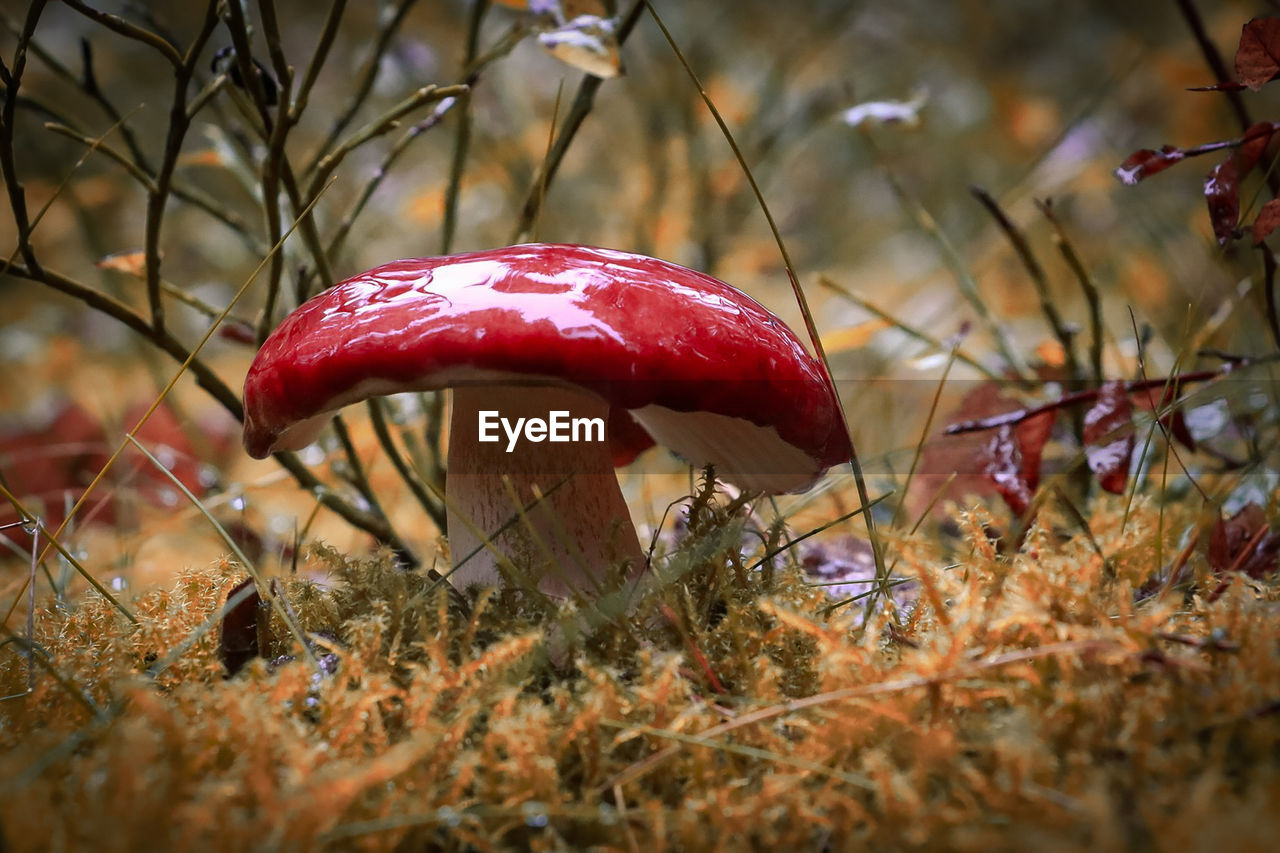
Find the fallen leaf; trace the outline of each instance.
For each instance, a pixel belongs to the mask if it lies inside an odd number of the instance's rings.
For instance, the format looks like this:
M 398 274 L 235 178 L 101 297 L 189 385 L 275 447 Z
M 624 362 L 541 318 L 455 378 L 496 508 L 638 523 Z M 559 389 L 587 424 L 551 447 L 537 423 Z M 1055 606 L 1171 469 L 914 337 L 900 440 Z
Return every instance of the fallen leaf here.
M 1239 572 L 1251 578 L 1261 579 L 1275 572 L 1280 564 L 1280 535 L 1272 531 L 1263 509 L 1253 502 L 1244 507 L 1229 519 L 1219 518 L 1212 529 L 1206 555 L 1207 562 L 1216 576 L 1229 572 Z M 1211 601 L 1219 597 L 1228 586 L 1230 580 L 1224 579 L 1208 596 Z
M 263 603 L 251 577 L 231 588 L 227 601 L 235 599 L 242 590 L 249 589 L 253 590 L 245 598 L 227 610 L 223 615 L 217 655 L 227 671 L 227 677 L 232 677 L 249 662 L 260 654 L 259 639 L 259 618 Z

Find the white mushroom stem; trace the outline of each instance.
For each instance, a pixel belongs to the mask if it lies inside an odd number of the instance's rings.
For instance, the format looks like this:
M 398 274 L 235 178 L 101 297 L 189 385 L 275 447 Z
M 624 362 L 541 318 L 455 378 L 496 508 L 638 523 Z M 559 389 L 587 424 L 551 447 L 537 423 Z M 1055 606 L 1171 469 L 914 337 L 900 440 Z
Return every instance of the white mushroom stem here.
M 629 575 L 644 567 L 644 558 L 614 471 L 607 434 L 608 403 L 590 392 L 550 386 L 480 385 L 454 388 L 449 444 L 447 494 L 450 550 L 455 568 L 450 580 L 460 589 L 476 583 L 497 586 L 505 584 L 495 549 L 544 594 L 567 597 L 573 589 L 591 596 L 606 586 L 616 567 L 627 562 Z M 480 442 L 480 418 L 483 411 L 492 425 L 501 417 L 514 430 L 520 418 L 549 421 L 552 412 L 567 412 L 567 419 L 600 419 L 605 428 L 602 436 L 580 430 L 577 441 L 536 440 L 522 428 L 513 444 L 505 426 L 497 425 L 488 432 L 499 440 Z

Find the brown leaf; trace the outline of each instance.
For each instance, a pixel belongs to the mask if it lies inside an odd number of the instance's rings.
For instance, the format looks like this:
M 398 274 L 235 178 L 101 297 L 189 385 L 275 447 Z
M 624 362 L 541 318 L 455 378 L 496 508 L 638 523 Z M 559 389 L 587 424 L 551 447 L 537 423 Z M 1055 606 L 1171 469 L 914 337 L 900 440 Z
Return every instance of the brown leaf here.
M 1134 152 L 1113 173 L 1125 185 L 1135 185 L 1142 180 L 1160 172 L 1183 160 L 1186 155 L 1182 149 L 1166 144 L 1161 150 L 1144 149 Z
M 233 676 L 245 665 L 260 654 L 259 639 L 259 618 L 263 603 L 251 577 L 232 588 L 228 595 L 228 603 L 246 588 L 251 590 L 245 598 L 225 611 L 223 616 L 217 656 L 227 671 L 227 677 Z
M 610 19 L 591 15 L 582 15 L 557 28 L 538 34 L 538 41 L 552 56 L 572 67 L 603 79 L 615 78 L 623 72 L 614 24 Z
M 1264 84 L 1275 78 L 1280 71 L 1280 18 L 1255 18 L 1244 24 L 1235 60 L 1236 75 L 1240 82 L 1255 91 L 1260 90 Z
M 1255 245 L 1261 244 L 1280 224 L 1280 199 L 1272 199 L 1265 204 L 1259 212 L 1252 226 L 1252 240 Z
M 1279 125 L 1273 122 L 1257 122 L 1250 126 L 1240 139 L 1240 143 L 1236 151 L 1235 160 L 1240 177 L 1247 175 L 1256 165 L 1264 153 Z
M 1047 411 L 1024 420 L 1017 425 L 1016 433 L 1022 458 L 1022 475 L 1033 490 L 1039 485 L 1043 450 L 1051 436 L 1057 413 L 1051 411 Z
M 1280 535 L 1272 531 L 1264 511 L 1257 504 L 1249 503 L 1229 519 L 1219 518 L 1212 529 L 1206 559 L 1214 573 L 1220 575 L 1227 572 L 1240 572 L 1249 577 L 1261 579 L 1275 572 L 1280 564 Z M 1209 596 L 1210 600 L 1216 599 L 1226 588 L 1228 581 L 1223 580 Z
M 97 268 L 119 272 L 138 277 L 142 277 L 145 273 L 146 257 L 144 251 L 129 251 L 107 255 L 94 263 Z
M 1239 171 L 1233 154 L 1213 168 L 1205 178 L 1204 191 L 1214 232 L 1219 244 L 1224 246 L 1235 236 L 1239 218 Z
M 1097 400 L 1085 415 L 1083 436 L 1087 463 L 1098 479 L 1100 486 L 1107 492 L 1118 494 L 1124 491 L 1135 440 L 1131 425 L 1131 407 L 1124 381 L 1116 380 L 1102 386 Z

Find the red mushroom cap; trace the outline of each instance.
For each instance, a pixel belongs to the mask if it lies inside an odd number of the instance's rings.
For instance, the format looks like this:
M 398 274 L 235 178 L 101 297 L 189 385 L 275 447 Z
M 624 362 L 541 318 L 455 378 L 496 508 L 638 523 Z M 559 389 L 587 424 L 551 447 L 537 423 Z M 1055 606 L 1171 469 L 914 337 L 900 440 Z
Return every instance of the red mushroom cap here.
M 713 462 L 724 472 L 752 468 L 753 459 L 696 458 L 707 442 L 683 442 L 682 421 L 701 411 L 755 426 L 740 451 L 759 457 L 777 443 L 789 469 L 780 481 L 787 490 L 807 486 L 829 467 L 851 458 L 834 392 L 819 364 L 784 323 L 744 293 L 708 275 L 657 259 L 618 251 L 572 245 L 528 244 L 453 256 L 395 261 L 348 279 L 300 306 L 267 338 L 246 377 L 244 443 L 250 455 L 261 458 L 277 450 L 299 448 L 314 440 L 334 410 L 376 395 L 482 383 L 577 385 L 606 399 L 614 412 L 625 408 L 655 438 L 695 463 Z M 632 429 L 612 429 L 617 459 L 635 455 L 645 444 Z M 727 421 L 689 421 L 690 430 L 719 430 Z M 754 485 L 729 477 L 747 488 L 770 486 L 771 476 Z M 706 452 L 733 457 L 734 446 Z

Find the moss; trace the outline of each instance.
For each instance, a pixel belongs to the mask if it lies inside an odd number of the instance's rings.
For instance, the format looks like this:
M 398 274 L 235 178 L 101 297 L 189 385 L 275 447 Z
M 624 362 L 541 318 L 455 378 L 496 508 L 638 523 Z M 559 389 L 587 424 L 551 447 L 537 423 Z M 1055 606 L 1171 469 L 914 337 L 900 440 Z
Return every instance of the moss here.
M 942 546 L 921 535 L 892 545 L 900 571 L 920 577 L 920 597 L 898 623 L 882 612 L 865 625 L 789 569 L 749 573 L 738 515 L 725 511 L 694 524 L 628 608 L 610 618 L 589 605 L 552 612 L 511 592 L 473 596 L 468 614 L 420 575 L 396 571 L 384 557 L 354 559 L 323 548 L 310 553 L 310 569 L 329 571 L 327 584 L 289 578 L 278 586 L 300 624 L 338 664 L 321 673 L 299 651 L 277 615 L 268 625 L 274 662 L 256 660 L 233 679 L 224 679 L 210 622 L 240 575 L 230 563 L 181 574 L 171 588 L 138 594 L 136 629 L 96 597 L 39 613 L 37 641 L 62 681 L 42 672 L 29 696 L 3 703 L 0 817 L 9 848 L 464 849 L 852 848 L 1168 847 L 1185 839 L 1244 844 L 1267 840 L 1280 822 L 1267 804 L 1280 794 L 1280 655 L 1275 616 L 1280 587 L 1275 578 L 1234 581 L 1216 601 L 1180 589 L 1159 597 L 1137 595 L 1153 568 L 1157 534 L 1190 523 L 1138 507 L 1122 525 L 1124 507 L 1101 501 L 1088 521 L 1093 540 L 1057 533 L 1050 515 L 1015 554 L 1001 554 L 987 541 L 981 512 L 968 517 L 968 555 L 946 570 Z M 0 691 L 25 691 L 27 660 L 10 644 L 0 658 Z

